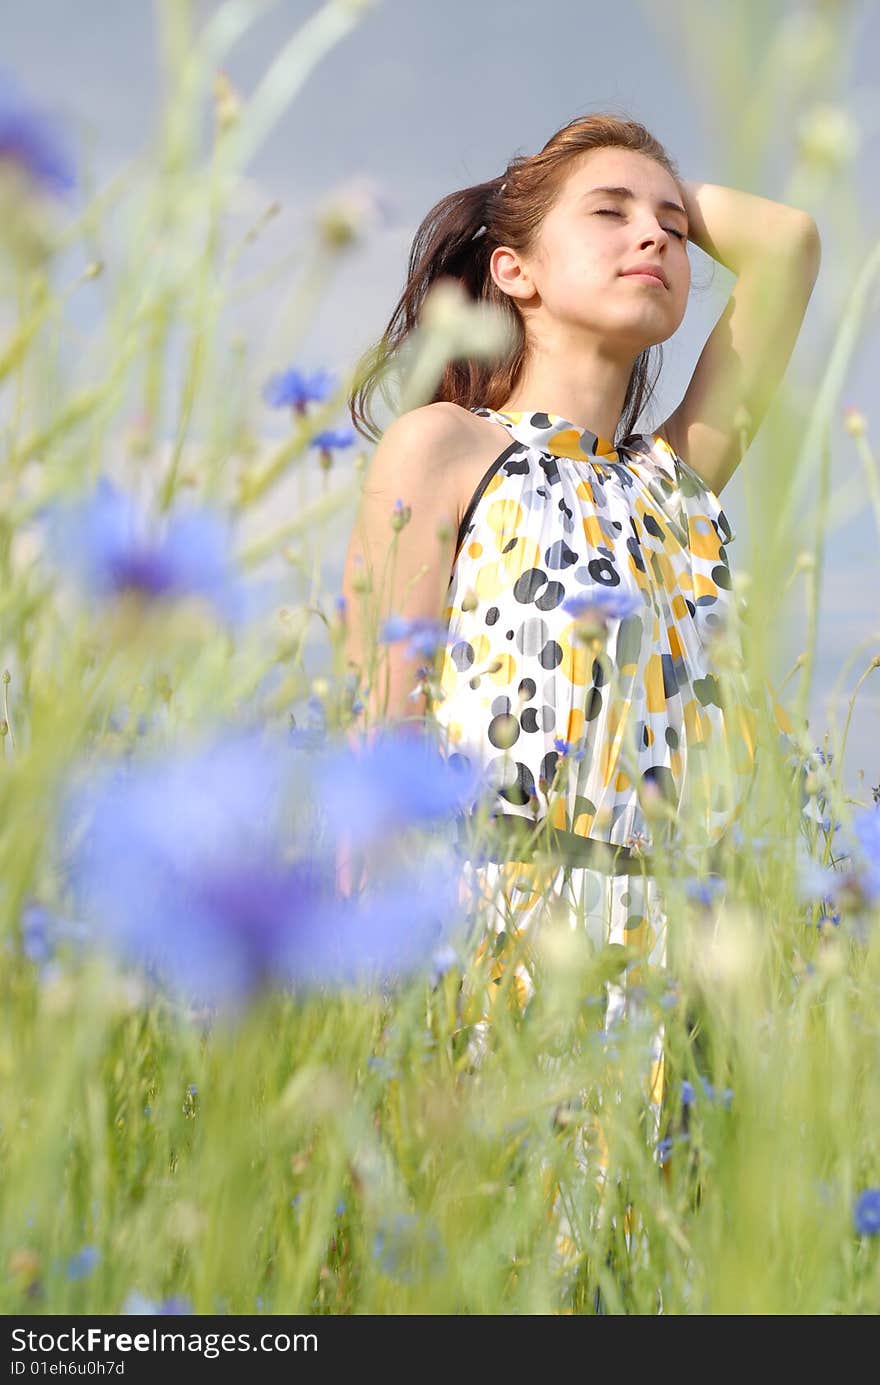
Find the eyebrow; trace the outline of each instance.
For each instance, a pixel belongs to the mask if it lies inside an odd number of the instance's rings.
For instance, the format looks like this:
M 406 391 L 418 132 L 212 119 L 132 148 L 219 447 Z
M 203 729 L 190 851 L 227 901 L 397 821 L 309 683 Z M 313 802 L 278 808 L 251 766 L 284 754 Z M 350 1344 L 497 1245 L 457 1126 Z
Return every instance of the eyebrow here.
M 583 197 L 587 197 L 597 194 L 603 194 L 623 199 L 633 200 L 634 196 L 632 190 L 626 187 L 612 186 L 603 186 L 590 189 Z M 667 200 L 663 200 L 657 203 L 658 209 L 677 212 L 684 216 L 688 222 L 687 212 L 681 205 Z

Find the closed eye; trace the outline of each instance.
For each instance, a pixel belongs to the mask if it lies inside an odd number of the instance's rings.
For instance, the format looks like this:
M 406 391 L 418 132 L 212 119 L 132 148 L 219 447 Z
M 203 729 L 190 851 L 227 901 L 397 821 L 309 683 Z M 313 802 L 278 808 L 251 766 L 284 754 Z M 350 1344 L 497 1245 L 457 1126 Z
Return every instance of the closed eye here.
M 619 211 L 614 209 L 599 209 L 593 214 L 621 216 L 624 214 Z M 686 234 L 681 232 L 674 228 L 662 228 L 675 236 L 681 241 L 687 240 Z

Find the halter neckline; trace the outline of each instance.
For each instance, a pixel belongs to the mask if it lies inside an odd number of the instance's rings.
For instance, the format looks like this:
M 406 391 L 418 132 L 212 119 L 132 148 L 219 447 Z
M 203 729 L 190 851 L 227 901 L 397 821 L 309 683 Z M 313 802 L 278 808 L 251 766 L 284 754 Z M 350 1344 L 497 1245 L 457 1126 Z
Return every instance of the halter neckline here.
M 618 450 L 611 441 L 589 429 L 550 412 L 530 410 L 497 410 L 479 405 L 470 412 L 501 419 L 516 439 L 537 446 L 553 455 L 578 460 L 589 460 L 598 456 L 617 459 Z

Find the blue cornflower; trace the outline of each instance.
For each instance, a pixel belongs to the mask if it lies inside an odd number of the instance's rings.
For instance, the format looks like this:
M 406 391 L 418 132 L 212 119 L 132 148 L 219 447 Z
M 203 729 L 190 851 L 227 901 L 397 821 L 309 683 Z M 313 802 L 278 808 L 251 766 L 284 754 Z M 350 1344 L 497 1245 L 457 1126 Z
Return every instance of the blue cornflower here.
M 796 886 L 801 900 L 805 902 L 816 900 L 834 899 L 843 885 L 843 876 L 833 867 L 825 866 L 808 855 L 799 844 L 796 859 Z
M 446 1252 L 438 1227 L 432 1222 L 413 1214 L 399 1214 L 392 1219 L 383 1217 L 374 1236 L 373 1255 L 382 1273 L 400 1283 L 413 1284 L 422 1273 L 433 1274 L 442 1271 L 446 1264 Z
M 432 657 L 438 648 L 446 643 L 449 626 L 438 620 L 425 617 L 408 619 L 401 616 L 392 616 L 385 620 L 378 636 L 379 643 L 395 643 L 407 640 L 408 652 L 413 656 Z
M 55 916 L 48 910 L 34 901 L 29 901 L 22 910 L 21 922 L 22 950 L 29 960 L 38 963 L 50 961 L 54 954 L 54 935 L 56 924 Z
M 336 382 L 333 373 L 322 370 L 315 371 L 311 376 L 295 367 L 270 377 L 263 390 L 263 400 L 273 408 L 292 407 L 303 413 L 307 403 L 311 401 L 324 401 L 331 394 Z
M 340 1217 L 345 1213 L 346 1208 L 346 1204 L 344 1200 L 340 1200 L 336 1206 L 336 1215 Z
M 569 741 L 562 738 L 554 738 L 554 747 L 561 758 L 567 757 L 572 760 L 579 761 L 583 759 L 586 753 L 586 746 L 583 739 L 576 741 Z
M 191 1303 L 187 1298 L 180 1296 L 173 1296 L 161 1302 L 152 1299 L 135 1290 L 129 1293 L 124 1302 L 121 1309 L 121 1315 L 192 1315 L 193 1311 Z
M 173 516 L 159 535 L 144 509 L 106 477 L 101 477 L 89 497 L 66 505 L 55 503 L 42 512 L 47 531 L 47 552 L 57 554 L 65 569 L 71 568 L 89 595 L 97 599 L 113 599 L 130 590 L 149 600 L 180 598 L 193 595 L 206 598 L 226 621 L 235 622 L 247 614 L 248 600 L 242 581 L 235 570 L 227 525 L 220 513 L 206 510 Z
M 827 924 L 832 927 L 839 927 L 841 918 L 839 910 L 832 908 L 823 902 L 822 910 L 816 922 L 816 928 L 818 932 L 822 932 Z
M 65 919 L 51 911 L 31 897 L 23 904 L 20 922 L 23 954 L 31 961 L 41 965 L 51 962 L 55 957 L 60 943 L 69 942 L 78 950 L 88 941 L 89 933 L 87 926 L 80 922 Z
M 354 902 L 336 891 L 336 849 L 353 815 L 366 814 L 367 835 L 425 819 L 437 824 L 453 808 L 461 773 L 419 754 L 410 736 L 402 748 L 391 737 L 360 758 L 349 746 L 331 759 L 337 782 L 328 800 L 339 807 L 321 834 L 309 821 L 292 833 L 288 815 L 303 804 L 315 805 L 327 786 L 315 784 L 300 758 L 289 760 L 257 733 L 229 731 L 207 747 L 95 771 L 67 794 L 61 815 L 61 831 L 76 844 L 69 852 L 68 874 L 83 917 L 93 922 L 97 937 L 189 998 L 211 1004 L 236 1006 L 272 984 L 340 984 L 396 975 L 421 967 L 445 940 L 445 934 L 459 916 L 456 878 L 449 852 L 421 853 Z M 409 793 L 403 783 L 405 762 L 416 780 Z
M 433 953 L 431 959 L 431 970 L 430 974 L 431 984 L 436 986 L 445 974 L 454 966 L 458 965 L 460 960 L 455 949 L 449 945 L 444 945 Z
M 705 1094 L 710 1101 L 720 1099 L 722 1105 L 726 1110 L 730 1107 L 734 1094 L 733 1089 L 729 1087 L 724 1088 L 719 1097 L 716 1089 L 701 1076 L 700 1080 L 704 1090 Z
M 348 749 L 329 753 L 325 758 L 317 788 L 318 797 L 329 821 L 356 846 L 408 826 L 438 823 L 472 803 L 484 779 L 478 767 L 469 761 L 448 761 L 427 735 L 417 732 L 395 736 L 382 733 L 356 753 Z
M 869 1235 L 873 1236 L 880 1234 L 880 1188 L 872 1188 L 863 1191 L 854 1203 L 853 1215 L 856 1232 L 862 1236 Z
M 724 892 L 725 884 L 724 878 L 716 874 L 709 874 L 704 880 L 694 877 L 688 877 L 685 881 L 685 891 L 688 898 L 708 908 Z
M 861 886 L 868 900 L 875 903 L 880 897 L 880 813 L 874 807 L 858 813 L 853 820 L 853 830 L 864 862 L 860 880 Z
M 127 704 L 123 704 L 118 710 L 110 713 L 107 720 L 108 728 L 115 733 L 122 733 L 128 725 L 131 713 Z M 138 736 L 146 735 L 157 723 L 156 716 L 142 713 L 137 717 L 136 732 Z
M 567 757 L 574 761 L 580 761 L 586 756 L 586 746 L 583 739 L 574 742 L 566 740 L 562 738 L 554 738 L 554 748 L 561 757 Z
M 679 1144 L 688 1142 L 689 1136 L 686 1132 L 674 1137 L 667 1137 L 657 1142 L 654 1151 L 657 1161 L 661 1166 L 665 1165 L 670 1159 L 674 1144 Z
M 352 428 L 343 428 L 334 430 L 325 430 L 315 435 L 311 440 L 311 446 L 319 448 L 323 451 L 347 448 L 356 440 L 356 434 Z
M 824 816 L 819 819 L 819 825 L 822 831 L 827 834 L 839 831 L 843 825 L 841 821 L 835 821 L 832 827 L 832 820 L 829 816 Z
M 75 185 L 75 175 L 69 151 L 64 145 L 60 121 L 36 110 L 28 104 L 16 79 L 11 72 L 5 70 L 0 73 L 0 163 L 9 162 L 21 169 L 34 183 L 42 184 L 53 191 L 67 192 Z
M 78 1280 L 86 1277 L 93 1272 L 100 1260 L 100 1251 L 93 1245 L 86 1245 L 68 1260 L 66 1270 L 67 1279 Z
M 661 1166 L 666 1163 L 671 1155 L 673 1145 L 673 1141 L 671 1137 L 666 1137 L 658 1142 L 655 1147 L 655 1153 L 657 1157 L 657 1161 Z
M 687 1080 L 682 1080 L 682 1105 L 689 1106 L 696 1104 L 696 1090 L 691 1082 Z M 699 1074 L 699 1080 L 703 1093 L 708 1101 L 712 1102 L 716 1100 L 717 1092 L 713 1085 L 706 1080 L 703 1076 Z M 720 1100 L 725 1109 L 729 1108 L 734 1094 L 732 1088 L 726 1087 L 721 1094 Z
M 296 723 L 295 715 L 291 713 L 290 722 L 289 741 L 295 748 L 307 751 L 313 751 L 326 748 L 328 743 L 326 711 L 322 700 L 313 693 L 306 702 L 305 725 L 300 728 Z
M 665 990 L 659 1001 L 661 1008 L 669 1010 L 673 1009 L 680 1003 L 680 991 L 676 982 Z
M 596 615 L 605 619 L 623 619 L 641 610 L 643 606 L 642 597 L 623 588 L 609 588 L 596 585 L 588 591 L 570 598 L 563 602 L 562 609 L 576 618 L 581 617 L 595 611 Z

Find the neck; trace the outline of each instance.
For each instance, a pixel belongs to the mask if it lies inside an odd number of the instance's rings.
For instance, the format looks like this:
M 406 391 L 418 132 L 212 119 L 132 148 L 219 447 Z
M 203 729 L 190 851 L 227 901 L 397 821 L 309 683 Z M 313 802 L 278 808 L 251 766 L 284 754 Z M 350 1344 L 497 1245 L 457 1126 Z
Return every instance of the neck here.
M 614 359 L 589 351 L 575 352 L 569 349 L 542 349 L 539 356 L 526 363 L 511 395 L 501 409 L 511 411 L 538 410 L 557 415 L 612 442 L 620 420 L 634 364 L 634 358 Z

